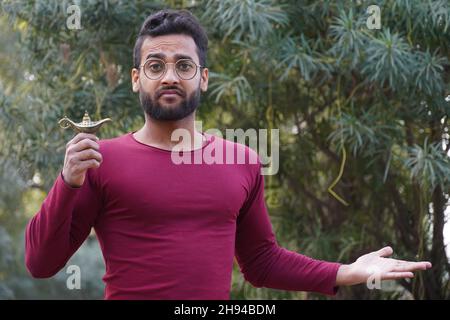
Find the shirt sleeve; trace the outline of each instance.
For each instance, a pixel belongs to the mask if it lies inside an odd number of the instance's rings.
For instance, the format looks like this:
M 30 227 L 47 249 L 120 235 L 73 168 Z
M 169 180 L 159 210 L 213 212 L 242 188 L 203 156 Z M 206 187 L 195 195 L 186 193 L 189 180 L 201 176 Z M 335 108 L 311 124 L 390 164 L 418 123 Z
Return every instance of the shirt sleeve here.
M 69 259 L 81 245 L 89 234 L 102 207 L 102 202 L 94 183 L 91 170 L 88 169 L 84 183 L 80 188 L 71 187 L 65 182 L 61 171 L 36 215 L 28 222 L 25 232 L 25 261 L 27 269 L 34 278 L 47 278 L 54 275 L 63 268 Z
M 235 253 L 237 261 L 246 280 L 256 287 L 264 287 L 292 291 L 310 291 L 329 295 L 333 295 L 337 293 L 336 278 L 337 272 L 341 264 L 332 262 L 320 261 L 278 246 L 272 227 L 264 198 L 264 180 L 260 170 L 261 165 L 258 161 L 257 171 L 253 175 L 254 185 L 237 218 L 236 241 Z

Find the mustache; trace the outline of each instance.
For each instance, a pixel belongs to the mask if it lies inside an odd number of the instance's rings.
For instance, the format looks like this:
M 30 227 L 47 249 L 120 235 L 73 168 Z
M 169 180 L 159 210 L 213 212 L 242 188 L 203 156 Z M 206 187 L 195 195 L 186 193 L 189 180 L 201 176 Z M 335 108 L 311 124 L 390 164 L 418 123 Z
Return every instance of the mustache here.
M 156 99 L 157 99 L 161 96 L 163 91 L 169 90 L 173 90 L 177 92 L 176 93 L 182 97 L 185 97 L 185 93 L 183 90 L 176 86 L 164 86 L 157 90 L 155 94 Z

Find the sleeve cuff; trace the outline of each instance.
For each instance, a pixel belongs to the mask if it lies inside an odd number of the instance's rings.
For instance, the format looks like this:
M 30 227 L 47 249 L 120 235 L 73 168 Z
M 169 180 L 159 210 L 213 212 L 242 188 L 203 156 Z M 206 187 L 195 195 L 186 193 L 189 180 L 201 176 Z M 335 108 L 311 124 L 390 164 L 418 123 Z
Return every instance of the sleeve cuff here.
M 333 262 L 332 270 L 330 272 L 330 276 L 333 277 L 331 283 L 332 283 L 332 287 L 330 288 L 329 292 L 325 293 L 331 296 L 333 296 L 337 294 L 339 290 L 340 287 L 336 285 L 337 275 L 337 273 L 339 269 L 342 264 L 340 263 L 335 263 Z
M 61 171 L 58 177 L 57 181 L 57 185 L 61 187 L 66 190 L 71 191 L 73 192 L 81 189 L 83 187 L 73 187 L 68 184 L 64 179 L 62 172 L 63 171 Z

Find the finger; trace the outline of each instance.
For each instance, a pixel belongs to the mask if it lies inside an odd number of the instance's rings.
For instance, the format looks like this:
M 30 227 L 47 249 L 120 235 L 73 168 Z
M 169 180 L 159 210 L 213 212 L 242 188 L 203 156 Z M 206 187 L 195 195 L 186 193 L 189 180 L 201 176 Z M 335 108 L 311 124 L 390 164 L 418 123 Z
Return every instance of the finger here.
M 393 249 L 389 246 L 387 246 L 377 251 L 376 252 L 377 255 L 381 257 L 386 257 L 392 255 L 393 251 Z
M 398 264 L 403 263 L 408 263 L 412 261 L 409 261 L 397 259 L 390 259 L 392 260 Z
M 91 149 L 98 150 L 99 150 L 99 144 L 96 142 L 90 139 L 86 138 L 72 145 L 72 150 L 76 152 L 91 148 Z
M 96 168 L 100 167 L 100 163 L 98 160 L 94 159 L 89 159 L 91 160 L 87 160 L 81 161 L 78 165 L 78 170 L 83 171 L 84 171 L 91 168 Z
M 421 270 L 425 270 L 429 268 L 430 267 L 430 263 L 428 262 L 405 262 L 407 263 L 402 263 L 398 265 L 393 268 L 393 271 L 399 272 L 412 271 Z
M 430 268 L 432 266 L 431 262 L 427 261 L 411 261 L 396 259 L 391 259 L 397 262 L 404 263 L 423 263 L 427 265 L 427 268 Z
M 79 161 L 94 159 L 100 162 L 101 164 L 102 160 L 102 155 L 98 152 L 96 151 L 91 149 L 87 149 L 80 152 L 76 156 Z
M 383 274 L 381 278 L 383 279 L 381 280 L 392 280 L 408 278 L 414 278 L 414 274 L 411 272 L 390 272 Z
M 100 139 L 93 134 L 83 133 L 78 133 L 74 138 L 67 143 L 68 145 L 70 144 L 74 144 L 84 139 L 90 139 L 94 141 L 98 141 Z

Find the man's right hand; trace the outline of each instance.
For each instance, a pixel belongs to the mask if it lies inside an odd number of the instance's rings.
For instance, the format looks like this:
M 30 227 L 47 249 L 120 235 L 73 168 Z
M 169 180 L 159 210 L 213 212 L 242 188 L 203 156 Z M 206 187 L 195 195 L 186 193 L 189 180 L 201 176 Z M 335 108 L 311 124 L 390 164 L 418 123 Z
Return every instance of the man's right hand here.
M 99 144 L 96 142 L 99 140 L 94 134 L 80 133 L 67 143 L 63 170 L 62 173 L 64 181 L 72 187 L 81 187 L 84 182 L 86 173 L 89 168 L 98 168 L 102 161 L 102 156 L 99 151 Z

